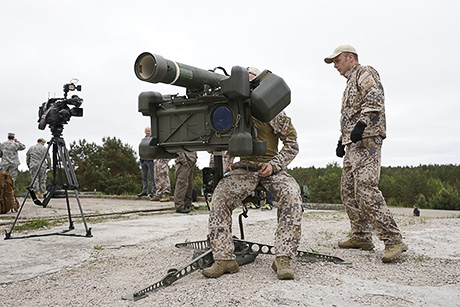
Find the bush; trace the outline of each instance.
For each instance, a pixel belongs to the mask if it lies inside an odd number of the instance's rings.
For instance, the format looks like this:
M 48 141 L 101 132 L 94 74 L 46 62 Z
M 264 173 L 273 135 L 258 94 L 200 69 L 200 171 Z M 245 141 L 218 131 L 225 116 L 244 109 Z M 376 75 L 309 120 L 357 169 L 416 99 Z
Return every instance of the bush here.
M 460 195 L 457 190 L 455 190 L 450 187 L 446 187 L 448 188 L 443 188 L 431 199 L 430 203 L 430 207 L 434 209 L 453 210 L 460 210 Z

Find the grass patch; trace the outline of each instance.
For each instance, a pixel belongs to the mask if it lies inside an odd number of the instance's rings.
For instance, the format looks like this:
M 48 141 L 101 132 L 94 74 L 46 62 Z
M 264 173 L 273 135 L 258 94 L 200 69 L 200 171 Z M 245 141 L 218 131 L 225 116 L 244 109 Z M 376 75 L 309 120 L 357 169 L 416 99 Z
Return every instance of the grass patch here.
M 112 220 L 121 219 L 125 217 L 121 214 L 117 214 L 115 215 L 102 216 L 92 217 L 87 217 L 86 220 L 87 222 L 92 224 L 101 223 L 110 220 Z M 81 219 L 77 219 L 77 220 L 82 222 L 82 220 Z
M 192 211 L 208 211 L 208 208 L 206 204 L 202 205 L 201 205 L 197 208 L 196 209 L 193 205 L 191 208 Z
M 28 221 L 21 225 L 18 225 L 14 226 L 14 229 L 19 231 L 24 230 L 31 230 L 40 229 L 46 227 L 50 226 L 48 225 L 50 224 L 48 220 L 39 218 L 41 219 L 32 221 Z
M 10 220 L 15 219 L 15 216 L 2 216 L 1 215 L 0 220 Z

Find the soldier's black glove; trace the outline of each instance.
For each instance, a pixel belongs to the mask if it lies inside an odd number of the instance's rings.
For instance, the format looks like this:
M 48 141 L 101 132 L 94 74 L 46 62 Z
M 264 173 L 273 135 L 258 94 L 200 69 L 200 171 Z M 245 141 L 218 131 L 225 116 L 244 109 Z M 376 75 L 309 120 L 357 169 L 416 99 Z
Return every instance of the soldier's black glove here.
M 344 157 L 345 153 L 345 145 L 342 145 L 342 143 L 340 140 L 337 145 L 336 152 L 337 157 L 341 157 L 340 158 Z
M 361 122 L 358 122 L 351 133 L 351 139 L 353 143 L 355 143 L 361 140 L 362 140 L 363 132 L 367 125 Z

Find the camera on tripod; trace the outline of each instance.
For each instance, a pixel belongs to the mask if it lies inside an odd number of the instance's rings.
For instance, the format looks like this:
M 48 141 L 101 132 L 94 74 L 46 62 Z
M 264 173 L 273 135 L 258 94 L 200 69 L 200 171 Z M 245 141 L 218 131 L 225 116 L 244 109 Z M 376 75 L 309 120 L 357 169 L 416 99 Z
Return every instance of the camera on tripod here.
M 64 94 L 64 98 L 51 98 L 39 108 L 39 123 L 38 128 L 42 130 L 49 124 L 50 129 L 53 135 L 34 175 L 30 185 L 26 187 L 28 191 L 23 201 L 16 218 L 9 232 L 6 232 L 5 239 L 10 239 L 12 232 L 24 205 L 29 195 L 30 195 L 35 205 L 45 208 L 52 198 L 61 198 L 65 196 L 69 221 L 69 229 L 56 233 L 51 234 L 64 235 L 68 232 L 75 229 L 71 214 L 68 190 L 73 190 L 79 209 L 86 232 L 86 237 L 92 237 L 91 230 L 87 225 L 80 202 L 78 195 L 78 182 L 72 162 L 63 137 L 62 138 L 63 125 L 68 123 L 72 116 L 83 117 L 83 111 L 80 107 L 84 100 L 75 95 L 68 99 L 67 95 L 69 91 L 81 91 L 81 85 L 76 85 L 78 79 L 73 79 L 63 86 Z M 52 182 L 47 185 L 47 190 L 42 201 L 38 199 L 33 186 L 38 177 L 51 148 L 52 148 Z M 70 236 L 78 236 L 75 234 L 66 234 Z M 33 236 L 42 236 L 40 235 L 30 235 Z
M 83 109 L 79 107 L 83 104 L 83 99 L 73 94 L 71 98 L 67 98 L 68 91 L 81 91 L 81 85 L 75 85 L 79 81 L 76 79 L 72 79 L 70 83 L 64 84 L 63 88 L 64 94 L 64 98 L 50 98 L 39 107 L 39 123 L 38 128 L 43 131 L 48 123 L 53 131 L 56 128 L 62 132 L 62 126 L 68 122 L 72 116 L 81 117 L 83 116 Z

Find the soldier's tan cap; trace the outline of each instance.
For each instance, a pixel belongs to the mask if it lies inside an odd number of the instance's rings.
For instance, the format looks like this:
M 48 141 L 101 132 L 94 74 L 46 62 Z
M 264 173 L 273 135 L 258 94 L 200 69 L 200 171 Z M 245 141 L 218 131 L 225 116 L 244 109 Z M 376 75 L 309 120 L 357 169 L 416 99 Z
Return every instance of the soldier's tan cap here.
M 247 67 L 248 72 L 254 75 L 258 75 L 260 72 L 260 70 L 254 67 Z
M 15 133 L 8 133 L 8 137 L 15 137 Z
M 46 143 L 46 140 L 43 138 L 41 138 L 37 141 L 41 142 Z
M 341 45 L 337 47 L 332 54 L 324 59 L 324 61 L 328 64 L 332 63 L 334 58 L 341 54 L 341 53 L 346 52 L 357 54 L 357 52 L 355 48 L 350 45 Z

